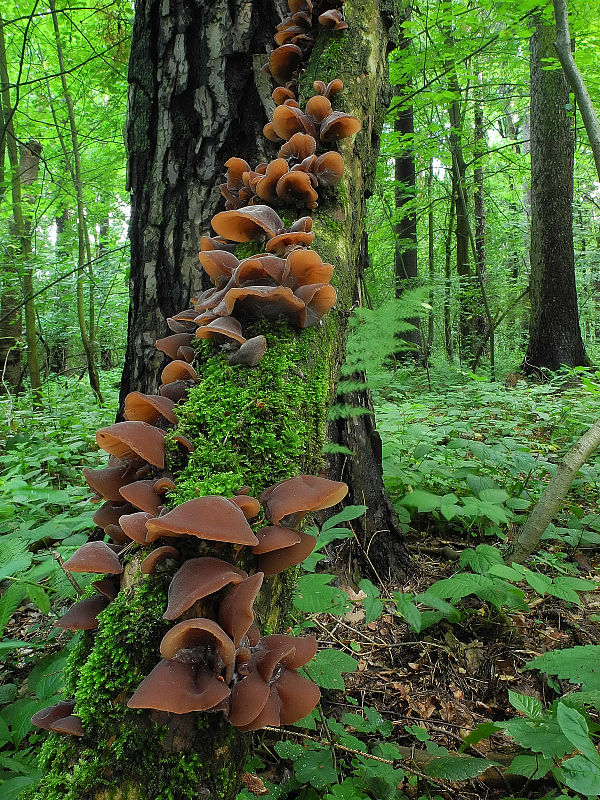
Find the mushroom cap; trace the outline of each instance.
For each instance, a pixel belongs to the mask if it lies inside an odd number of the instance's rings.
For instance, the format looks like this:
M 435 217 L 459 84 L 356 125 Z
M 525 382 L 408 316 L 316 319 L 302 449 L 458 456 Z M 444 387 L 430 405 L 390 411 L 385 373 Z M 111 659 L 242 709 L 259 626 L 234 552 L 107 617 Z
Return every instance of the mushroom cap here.
M 188 323 L 177 321 L 172 318 L 166 318 L 166 323 L 170 330 L 174 333 L 188 333 L 190 332 Z
M 92 541 L 81 545 L 63 565 L 64 569 L 70 572 L 83 573 L 118 574 L 123 573 L 123 568 L 116 553 L 105 543 L 101 541 Z
M 303 248 L 308 248 L 314 239 L 314 233 L 310 232 L 299 231 L 295 232 L 287 232 L 274 237 L 267 242 L 266 247 L 267 252 L 273 252 L 285 256 L 288 249 L 300 247 Z
M 234 275 L 234 281 L 232 286 L 240 287 L 246 285 L 259 285 L 261 281 L 274 281 L 280 284 L 282 281 L 285 268 L 285 260 L 277 256 L 265 253 L 250 257 L 241 262 Z
M 314 168 L 314 172 L 317 177 L 319 185 L 330 186 L 336 185 L 342 177 L 344 169 L 344 162 L 342 157 L 337 151 L 330 151 L 319 156 Z
M 219 307 L 220 313 L 226 316 L 232 313 L 238 301 L 248 313 L 258 316 L 273 318 L 283 314 L 293 314 L 300 311 L 304 308 L 304 302 L 294 295 L 290 288 L 279 286 L 247 286 L 238 288 L 233 288 L 229 290 L 223 302 Z
M 290 228 L 290 232 L 307 232 L 307 233 L 312 231 L 312 217 L 308 216 L 304 216 L 295 221 Z
M 296 290 L 300 286 L 316 284 L 323 284 L 329 281 L 333 275 L 334 269 L 331 264 L 324 264 L 320 256 L 316 251 L 305 249 L 298 249 L 289 253 L 286 260 L 286 272 L 284 280 L 284 284 L 296 291 L 296 295 L 305 300 Z
M 221 601 L 219 605 L 219 624 L 231 637 L 237 647 L 247 632 L 254 619 L 253 603 L 261 587 L 264 576 L 263 572 L 258 572 L 233 586 Z
M 329 9 L 320 15 L 318 18 L 319 23 L 324 26 L 338 30 L 348 29 L 348 25 L 344 20 L 343 16 L 340 10 L 336 9 Z
M 193 341 L 193 334 L 189 333 L 175 333 L 166 337 L 156 340 L 155 345 L 158 350 L 166 354 L 170 359 L 178 359 L 178 351 L 180 347 L 188 345 Z
M 358 132 L 362 127 L 361 123 L 358 119 L 343 112 L 334 111 L 322 122 L 320 130 L 320 138 L 321 142 L 327 142 L 342 139 L 350 136 Z
M 313 123 L 320 125 L 333 111 L 330 100 L 323 95 L 317 94 L 309 99 L 306 105 L 305 112 L 306 114 Z
M 263 128 L 263 134 L 268 140 L 273 142 L 277 142 L 281 141 L 281 137 L 276 134 L 273 127 L 273 124 L 269 122 Z
M 298 317 L 298 323 L 299 327 L 304 328 L 317 324 L 328 311 L 332 308 L 336 301 L 337 295 L 334 287 L 329 284 L 318 283 L 301 286 L 296 290 L 296 296 L 305 301 L 305 308 L 300 310 Z
M 269 67 L 272 75 L 276 82 L 283 85 L 289 81 L 294 71 L 302 61 L 302 50 L 297 46 L 293 44 L 286 44 L 273 50 L 269 60 Z
M 120 489 L 121 496 L 137 509 L 146 512 L 152 516 L 156 516 L 159 512 L 163 504 L 163 498 L 154 489 L 154 480 L 140 480 L 126 485 Z
M 216 232 L 229 240 L 237 242 L 248 242 L 261 237 L 271 238 L 283 230 L 284 224 L 275 211 L 268 206 L 258 204 L 237 210 L 221 212 L 213 217 L 211 224 Z
M 93 582 L 92 585 L 97 592 L 110 600 L 114 599 L 117 595 L 120 589 L 120 582 L 118 577 L 114 576 L 101 579 Z
M 271 204 L 277 201 L 276 187 L 279 180 L 282 176 L 288 172 L 289 166 L 285 158 L 278 158 L 269 163 L 264 176 L 258 180 L 255 186 L 256 194 L 267 203 Z
M 208 324 L 198 328 L 196 335 L 199 338 L 213 338 L 221 341 L 232 340 L 242 344 L 247 341 L 242 333 L 242 327 L 237 319 L 230 317 L 225 318 L 219 317 Z
M 146 526 L 147 521 L 154 518 L 155 515 L 143 511 L 124 515 L 119 518 L 119 524 L 128 538 L 140 544 L 146 544 L 148 532 Z
M 186 398 L 194 382 L 182 380 L 178 380 L 166 384 L 162 384 L 159 389 L 160 395 L 169 399 L 174 403 L 177 403 Z
M 253 546 L 258 543 L 242 511 L 225 497 L 209 495 L 187 501 L 163 515 L 147 522 L 148 534 L 147 541 L 150 542 L 162 536 L 195 536 L 202 539 Z
M 276 525 L 272 525 L 263 528 L 255 532 L 260 543 L 251 549 L 255 555 L 259 555 L 273 551 L 291 547 L 301 542 L 301 537 L 299 532 L 290 528 Z
M 234 353 L 229 358 L 229 365 L 243 365 L 253 367 L 257 365 L 263 357 L 267 347 L 267 340 L 262 334 L 249 339 Z
M 294 92 L 290 89 L 283 86 L 277 86 L 273 91 L 271 96 L 274 101 L 276 105 L 280 105 L 284 104 L 286 100 L 290 99 L 295 100 L 296 98 Z
M 84 733 L 81 720 L 78 716 L 72 715 L 67 716 L 57 720 L 53 723 L 50 729 L 54 732 L 82 737 Z
M 288 669 L 297 669 L 303 666 L 314 657 L 317 651 L 317 640 L 314 636 L 300 637 L 296 637 L 280 634 L 270 635 L 261 638 L 259 646 L 271 650 L 275 650 L 284 647 L 294 647 L 294 653 L 284 659 L 283 662 Z
M 105 532 L 111 539 L 114 544 L 119 545 L 123 545 L 129 543 L 129 539 L 120 526 L 116 524 L 110 524 L 105 528 Z
M 315 81 L 313 85 L 316 92 L 330 99 L 334 95 L 340 92 L 343 88 L 343 83 L 341 79 L 334 79 L 326 85 L 321 81 Z
M 242 177 L 243 173 L 250 170 L 250 165 L 243 159 L 239 157 L 232 157 L 227 160 L 224 165 L 227 169 L 227 185 L 229 189 L 233 190 L 241 188 L 243 184 Z
M 185 361 L 177 359 L 173 361 L 164 368 L 161 374 L 161 384 L 168 384 L 180 380 L 190 380 L 197 382 L 198 378 L 195 370 L 190 364 Z
M 99 594 L 75 603 L 64 615 L 54 622 L 54 626 L 69 630 L 92 630 L 98 627 L 97 615 L 107 607 L 109 600 L 104 596 Z
M 141 573 L 144 575 L 153 574 L 158 563 L 168 558 L 178 559 L 180 555 L 179 551 L 175 548 L 169 545 L 165 545 L 154 549 L 141 563 Z
M 138 455 L 149 463 L 162 469 L 164 465 L 164 443 L 165 433 L 161 430 L 144 422 L 132 421 L 116 423 L 108 427 L 99 429 L 96 435 L 96 441 L 100 448 L 119 458 L 126 458 L 134 455 Z
M 315 153 L 317 144 L 315 138 L 309 134 L 299 132 L 292 135 L 290 139 L 282 145 L 279 151 L 279 159 L 294 159 L 301 161 Z
M 277 691 L 276 686 L 271 686 L 269 690 L 269 695 L 260 713 L 253 721 L 246 725 L 236 727 L 243 732 L 248 732 L 260 729 L 266 726 L 279 727 L 280 721 L 281 701 Z
M 170 584 L 168 592 L 168 604 L 163 619 L 172 620 L 177 618 L 199 600 L 220 590 L 229 583 L 238 584 L 247 577 L 247 573 L 219 559 L 211 557 L 188 559 L 175 574 Z
M 316 545 L 316 538 L 305 533 L 299 531 L 300 542 L 291 546 L 269 552 L 259 556 L 258 563 L 259 569 L 269 576 L 281 573 L 286 568 L 302 563 L 310 554 Z
M 211 620 L 202 618 L 195 618 L 182 621 L 169 630 L 161 641 L 160 650 L 162 657 L 186 663 L 202 663 L 208 665 L 217 675 L 225 668 L 232 673 L 235 660 L 235 649 L 233 641 L 217 623 Z
M 231 691 L 231 697 L 228 718 L 230 723 L 236 727 L 248 725 L 260 714 L 268 700 L 270 691 L 269 685 L 254 668 L 250 674 L 234 685 Z
M 186 361 L 191 364 L 195 359 L 196 353 L 193 347 L 184 345 L 179 348 L 178 353 L 178 358 Z
M 168 474 L 166 474 L 161 476 L 154 480 L 153 487 L 154 491 L 161 495 L 163 495 L 168 492 L 176 489 L 176 484 Z
M 226 250 L 229 252 L 234 252 L 236 245 L 219 236 L 215 237 L 203 236 L 201 239 L 201 251 L 222 250 Z
M 141 683 L 127 704 L 129 708 L 148 708 L 182 715 L 194 711 L 206 711 L 221 702 L 229 696 L 229 689 L 224 682 L 218 680 L 215 675 L 206 670 L 198 670 L 194 665 L 162 659 Z
M 291 171 L 286 174 L 278 181 L 276 189 L 278 197 L 285 203 L 299 207 L 315 208 L 318 200 L 318 195 L 312 185 L 310 177 L 307 173 L 300 171 Z
M 300 475 L 282 481 L 267 488 L 259 497 L 260 502 L 266 510 L 267 517 L 272 524 L 278 524 L 283 517 L 300 512 L 316 511 L 331 507 L 339 503 L 348 492 L 348 486 L 344 483 L 331 480 L 317 476 L 307 475 Z
M 57 721 L 71 715 L 75 705 L 76 700 L 61 700 L 56 704 L 40 710 L 31 717 L 31 723 L 36 726 L 45 730 L 52 731 L 53 729 L 52 725 Z
M 235 495 L 228 500 L 241 509 L 247 519 L 254 519 L 260 512 L 260 504 L 257 499 L 254 498 L 247 495 Z
M 227 281 L 240 262 L 234 254 L 223 250 L 212 250 L 207 252 L 200 252 L 198 256 L 204 270 L 209 276 L 211 280 L 216 286 L 220 286 L 223 281 Z
M 157 395 L 148 395 L 136 391 L 128 394 L 125 399 L 124 410 L 124 416 L 127 421 L 141 421 L 150 424 L 154 424 L 162 418 L 173 424 L 177 424 L 177 418 L 173 412 L 174 402 L 169 398 Z M 185 336 L 188 340 L 193 340 L 193 334 L 176 334 L 179 336 Z M 170 340 L 173 337 L 165 337 Z
M 296 133 L 305 133 L 315 137 L 316 133 L 315 127 L 311 120 L 297 107 L 286 103 L 278 106 L 274 109 L 272 125 L 274 132 L 281 138 L 287 141 Z
M 122 502 L 123 499 L 119 492 L 120 488 L 133 480 L 136 470 L 132 465 L 125 462 L 119 463 L 118 461 L 105 468 L 95 470 L 86 468 L 82 470 L 83 477 L 90 488 L 104 499 L 113 502 Z
M 122 501 L 119 503 L 115 503 L 106 500 L 94 514 L 92 518 L 95 525 L 106 530 L 109 525 L 118 525 L 120 516 L 131 513 L 135 510 L 131 505 Z
M 314 683 L 302 677 L 292 670 L 284 669 L 276 684 L 276 689 L 281 701 L 280 724 L 287 725 L 294 723 L 308 715 L 318 703 L 320 698 L 320 690 Z

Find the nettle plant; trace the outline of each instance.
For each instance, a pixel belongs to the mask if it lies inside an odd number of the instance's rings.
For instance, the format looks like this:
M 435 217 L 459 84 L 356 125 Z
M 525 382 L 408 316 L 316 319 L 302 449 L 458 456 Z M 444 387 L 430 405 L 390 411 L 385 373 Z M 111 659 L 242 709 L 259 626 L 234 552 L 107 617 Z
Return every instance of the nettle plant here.
M 298 72 L 312 41 L 312 0 L 289 0 L 290 15 L 280 26 L 268 68 L 279 87 L 272 93 L 277 107 L 265 132 L 268 138 L 283 141 L 277 160 L 251 168 L 242 158 L 227 161 L 227 179 L 221 188 L 228 209 L 211 220 L 216 236 L 203 238 L 200 262 L 215 286 L 191 300 L 190 306 L 166 321 L 173 334 L 158 340 L 155 346 L 172 360 L 162 371 L 159 395 L 130 392 L 123 407 L 125 420 L 97 431 L 97 445 L 111 455 L 107 467 L 83 473 L 100 506 L 93 519 L 112 542 L 87 541 L 63 564 L 65 572 L 104 575 L 55 624 L 70 631 L 94 631 L 111 616 L 111 605 L 133 581 L 130 553 L 139 547 L 154 546 L 141 564 L 141 575 L 162 577 L 164 567 L 181 562 L 170 583 L 164 621 L 180 620 L 161 638 L 160 661 L 126 701 L 129 708 L 183 715 L 201 711 L 221 712 L 241 731 L 297 722 L 313 709 L 321 696 L 317 685 L 296 671 L 310 662 L 316 651 L 316 638 L 281 635 L 262 636 L 254 621 L 254 603 L 264 579 L 303 561 L 315 547 L 316 538 L 299 529 L 307 513 L 337 505 L 347 493 L 347 485 L 316 476 L 299 475 L 262 487 L 257 500 L 249 494 L 260 482 L 254 474 L 245 486 L 240 472 L 231 472 L 227 494 L 208 492 L 194 484 L 193 497 L 168 508 L 192 487 L 179 485 L 178 476 L 194 457 L 195 445 L 177 428 L 183 400 L 194 406 L 194 389 L 202 381 L 192 363 L 212 347 L 228 357 L 221 369 L 257 367 L 268 349 L 265 335 L 244 336 L 243 328 L 255 328 L 264 319 L 282 318 L 301 330 L 318 324 L 337 299 L 330 282 L 334 269 L 309 248 L 314 238 L 311 217 L 303 217 L 286 229 L 278 213 L 266 203 L 315 209 L 320 188 L 336 185 L 345 168 L 341 154 L 330 150 L 317 156 L 317 149 L 358 132 L 361 121 L 332 107 L 330 98 L 343 88 L 341 80 L 314 83 L 316 94 L 302 111 L 294 96 Z M 62 699 L 33 715 L 32 723 L 49 731 L 80 737 L 93 732 L 85 726 L 88 712 L 79 701 Z M 339 31 L 348 28 L 338 8 L 322 12 L 319 23 Z M 234 252 L 243 242 L 258 252 L 240 260 Z M 293 450 L 294 438 L 290 435 L 285 443 Z M 173 718 L 152 717 L 170 724 Z

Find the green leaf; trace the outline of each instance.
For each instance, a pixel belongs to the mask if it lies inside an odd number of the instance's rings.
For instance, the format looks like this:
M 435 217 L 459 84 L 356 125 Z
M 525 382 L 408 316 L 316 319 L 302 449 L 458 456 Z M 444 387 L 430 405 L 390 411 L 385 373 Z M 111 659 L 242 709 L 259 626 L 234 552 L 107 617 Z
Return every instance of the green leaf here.
M 552 579 L 542 574 L 530 570 L 526 568 L 523 568 L 523 576 L 532 589 L 542 596 L 544 596 L 547 592 L 551 590 L 552 583 Z
M 523 579 L 523 575 L 516 569 L 504 564 L 493 564 L 487 571 L 488 575 L 502 578 L 508 580 L 518 582 Z
M 364 579 L 359 582 L 359 588 L 368 596 L 362 600 L 366 616 L 366 625 L 374 621 L 380 617 L 383 611 L 383 603 L 378 599 L 380 594 L 379 589 L 369 579 Z
M 12 683 L 7 683 L 0 686 L 0 705 L 4 705 L 9 703 L 13 701 L 17 694 L 17 688 L 16 684 Z
M 400 501 L 403 505 L 410 507 L 416 507 L 418 512 L 423 513 L 428 513 L 439 508 L 441 504 L 441 496 L 422 490 L 414 490 L 414 491 L 404 496 Z
M 509 494 L 505 490 L 501 489 L 482 489 L 479 494 L 480 500 L 491 503 L 496 504 L 503 503 L 509 499 Z
M 10 736 L 13 744 L 16 748 L 32 728 L 30 720 L 32 715 L 40 708 L 40 703 L 36 700 L 28 698 L 23 698 L 14 702 L 2 709 L 0 715 L 8 725 L 10 729 Z
M 337 772 L 333 765 L 332 752 L 327 749 L 320 749 L 318 750 L 307 750 L 295 761 L 294 768 L 295 777 L 300 783 L 304 784 L 308 783 L 316 789 L 321 789 L 337 782 Z
M 465 737 L 459 749 L 460 753 L 469 746 L 473 745 L 499 731 L 500 727 L 496 723 L 490 722 L 479 723 L 474 730 Z
M 542 717 L 542 703 L 536 698 L 529 696 L 520 694 L 509 689 L 508 692 L 509 703 L 518 711 L 530 718 L 535 719 Z
M 494 564 L 502 564 L 502 556 L 497 548 L 487 545 L 478 545 L 475 549 L 467 548 L 461 552 L 459 564 L 463 567 L 469 566 L 474 571 L 481 574 L 486 574 Z
M 323 532 L 342 523 L 356 519 L 364 515 L 368 510 L 367 506 L 361 505 L 352 505 L 350 506 L 346 506 L 342 511 L 326 520 L 321 527 L 321 531 Z
M 563 762 L 557 771 L 569 788 L 588 797 L 598 797 L 600 794 L 600 769 L 593 763 L 582 755 L 577 755 Z
M 38 661 L 31 671 L 28 677 L 28 687 L 41 701 L 58 693 L 63 684 L 63 671 L 66 661 L 66 656 L 59 654 L 51 654 Z
M 341 615 L 351 608 L 347 594 L 338 588 L 327 585 L 335 576 L 325 573 L 320 573 L 299 576 L 297 592 L 293 599 L 293 604 L 298 610 L 309 614 L 326 612 Z
M 575 709 L 567 706 L 560 702 L 557 704 L 557 719 L 561 730 L 574 747 L 588 759 L 595 764 L 597 768 L 600 767 L 600 757 L 590 737 L 587 722 L 584 716 Z
M 332 786 L 329 792 L 324 796 L 324 800 L 369 800 L 360 790 L 355 781 L 351 778 L 346 778 L 342 783 Z
M 392 592 L 393 596 L 396 602 L 397 611 L 409 624 L 413 631 L 420 632 L 422 623 L 422 617 L 421 613 L 413 602 L 406 595 L 396 592 Z
M 358 714 L 350 713 L 344 714 L 342 720 L 345 725 L 348 725 L 363 733 L 376 733 L 384 737 L 388 737 L 393 731 L 393 724 L 389 721 L 384 719 L 376 709 L 369 707 L 364 707 L 363 711 L 365 715 L 364 717 Z
M 26 787 L 36 783 L 43 777 L 41 772 L 34 771 L 29 774 L 15 777 L 3 782 L 0 786 L 0 791 L 2 795 L 2 800 L 15 800 L 22 792 Z
M 22 572 L 28 568 L 31 564 L 33 557 L 31 553 L 25 552 L 23 554 L 0 566 L 0 581 L 10 576 L 15 576 L 20 572 Z
M 352 673 L 357 669 L 358 663 L 354 658 L 347 654 L 333 648 L 319 650 L 310 662 L 305 665 L 304 669 L 312 680 L 321 688 L 332 689 L 345 689 L 342 673 Z
M 522 755 L 514 758 L 506 771 L 509 774 L 516 774 L 531 779 L 538 780 L 545 776 L 552 767 L 554 763 L 552 758 L 547 758 L 537 755 Z
M 27 593 L 31 602 L 35 604 L 42 613 L 47 614 L 50 609 L 50 600 L 47 594 L 41 586 L 35 585 L 28 585 L 27 589 Z
M 520 718 L 497 723 L 510 736 L 522 746 L 536 752 L 541 753 L 545 758 L 560 757 L 572 751 L 572 746 L 568 740 L 561 732 L 556 719 L 544 719 L 540 722 Z
M 524 666 L 528 669 L 537 669 L 546 674 L 556 675 L 560 678 L 569 680 L 573 684 L 581 683 L 583 690 L 600 690 L 600 645 L 586 645 L 555 651 L 550 651 L 542 656 L 535 658 Z
M 467 756 L 453 756 L 449 755 L 434 759 L 426 766 L 424 770 L 429 776 L 445 780 L 458 781 L 467 780 L 475 777 L 490 767 L 497 765 L 496 762 L 490 761 L 486 759 Z
M 27 594 L 27 590 L 25 585 L 17 583 L 11 585 L 5 590 L 0 598 L 0 637 L 10 618 L 19 605 L 22 600 Z
M 274 744 L 274 749 L 281 758 L 288 759 L 294 761 L 300 757 L 304 752 L 303 746 L 297 743 L 288 740 L 284 741 L 279 741 Z

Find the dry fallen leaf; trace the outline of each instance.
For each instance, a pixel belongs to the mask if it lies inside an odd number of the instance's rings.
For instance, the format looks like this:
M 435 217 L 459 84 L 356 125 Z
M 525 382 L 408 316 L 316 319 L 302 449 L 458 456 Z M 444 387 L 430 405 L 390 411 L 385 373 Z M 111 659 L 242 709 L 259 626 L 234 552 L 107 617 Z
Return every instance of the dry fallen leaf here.
M 248 772 L 244 772 L 241 776 L 242 781 L 246 787 L 253 795 L 258 796 L 268 794 L 268 790 L 263 781 L 259 777 Z

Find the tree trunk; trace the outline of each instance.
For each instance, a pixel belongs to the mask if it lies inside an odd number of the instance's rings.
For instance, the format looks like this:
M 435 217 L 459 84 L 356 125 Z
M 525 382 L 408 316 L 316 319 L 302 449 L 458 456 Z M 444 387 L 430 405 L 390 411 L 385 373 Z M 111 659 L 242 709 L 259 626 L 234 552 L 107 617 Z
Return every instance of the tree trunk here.
M 531 114 L 531 272 L 530 291 L 531 313 L 529 346 L 522 368 L 530 374 L 542 367 L 557 371 L 562 365 L 573 366 L 589 364 L 581 337 L 575 280 L 572 219 L 574 141 L 572 121 L 567 112 L 569 93 L 563 73 L 559 66 L 549 69 L 545 59 L 554 57 L 555 27 L 538 19 L 530 44 Z
M 324 260 L 334 264 L 338 303 L 321 326 L 298 332 L 281 322 L 258 321 L 253 328 L 268 337 L 267 355 L 256 369 L 231 369 L 222 354 L 204 350 L 198 368 L 200 384 L 177 413 L 181 430 L 197 446 L 186 467 L 175 471 L 178 490 L 188 496 L 231 493 L 231 488 L 247 482 L 256 491 L 297 472 L 318 472 L 322 464 L 321 452 L 326 432 L 326 418 L 344 345 L 346 325 L 356 285 L 366 197 L 375 175 L 378 140 L 388 98 L 385 91 L 387 31 L 376 0 L 356 0 L 344 10 L 350 29 L 340 37 L 321 29 L 299 86 L 303 104 L 316 77 L 326 82 L 341 76 L 346 87 L 338 105 L 362 119 L 362 131 L 339 145 L 345 160 L 345 176 L 314 215 L 315 248 Z M 103 615 L 97 633 L 84 635 L 68 669 L 69 690 L 77 692 L 76 713 L 82 717 L 85 737 L 73 742 L 52 734 L 42 761 L 43 780 L 33 797 L 37 800 L 91 800 L 194 797 L 204 800 L 232 800 L 239 788 L 239 776 L 250 738 L 232 728 L 220 714 L 160 717 L 158 729 L 149 712 L 130 712 L 124 704 L 139 681 L 158 660 L 157 645 L 166 627 L 161 617 L 165 605 L 166 583 L 164 576 L 142 580 L 138 570 L 140 557 L 136 552 L 127 567 L 121 591 Z M 284 623 L 283 617 L 292 586 L 287 576 L 266 582 L 272 605 L 259 611 L 260 620 L 276 632 Z M 215 15 L 203 11 L 209 30 L 197 29 L 194 46 L 178 67 L 198 66 L 195 53 L 231 38 L 218 39 L 217 33 L 231 33 L 232 25 L 209 29 Z M 153 219 L 155 240 L 164 255 L 170 235 L 188 228 L 187 218 L 172 206 L 173 215 Z M 146 19 L 156 32 L 167 18 L 148 13 L 150 4 L 136 9 L 142 18 L 135 35 L 140 36 Z M 236 76 L 212 50 L 213 73 L 235 84 Z M 156 270 L 155 289 L 173 279 L 153 253 Z M 141 130 L 159 132 L 160 124 L 147 118 L 137 121 Z M 211 181 L 217 179 L 223 167 L 215 161 L 206 162 Z M 207 130 L 222 111 L 215 106 L 205 120 Z M 246 94 L 258 100 L 259 90 L 246 82 Z M 212 197 L 212 187 L 207 183 L 197 197 Z M 152 278 L 149 265 L 142 281 L 148 290 Z M 147 57 L 156 54 L 155 43 L 147 41 Z M 188 298 L 182 295 L 173 308 L 187 306 Z M 183 135 L 170 143 L 186 149 Z M 140 42 L 134 42 L 133 57 L 140 58 Z M 185 43 L 180 39 L 175 51 L 183 56 Z M 164 318 L 152 338 L 165 332 Z M 269 37 L 277 20 L 267 19 Z M 139 62 L 131 73 L 145 73 Z M 147 248 L 148 241 L 133 240 L 134 244 Z M 209 95 L 196 91 L 198 103 Z M 140 152 L 132 160 L 142 166 Z M 181 256 L 183 241 L 180 237 L 177 254 Z M 161 87 L 170 83 L 164 72 Z M 226 21 L 225 6 L 218 5 Z M 148 322 L 158 319 L 158 310 Z
M 161 368 L 166 362 L 163 354 L 154 349 L 154 340 L 164 334 L 164 319 L 188 305 L 189 298 L 203 286 L 198 257 L 201 236 L 209 231 L 210 220 L 222 203 L 219 190 L 226 160 L 236 154 L 255 164 L 276 150 L 261 134 L 274 104 L 270 97 L 269 80 L 261 68 L 267 62 L 266 45 L 271 46 L 273 22 L 279 18 L 280 0 L 241 0 L 209 2 L 205 0 L 180 0 L 166 8 L 157 0 L 142 0 L 136 9 L 129 72 L 129 109 L 127 131 L 129 188 L 133 195 L 130 228 L 131 252 L 129 329 L 121 389 L 121 404 L 130 390 L 155 391 Z

